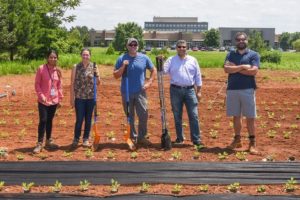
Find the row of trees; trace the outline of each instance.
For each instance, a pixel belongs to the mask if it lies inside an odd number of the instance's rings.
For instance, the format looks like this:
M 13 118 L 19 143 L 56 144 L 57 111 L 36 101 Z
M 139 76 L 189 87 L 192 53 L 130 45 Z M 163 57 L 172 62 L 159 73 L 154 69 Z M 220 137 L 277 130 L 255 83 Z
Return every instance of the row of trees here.
M 291 33 L 285 32 L 283 33 L 282 33 L 279 39 L 280 47 L 284 50 L 291 49 L 293 48 L 297 50 L 298 48 L 299 50 L 297 51 L 300 51 L 300 46 L 297 45 L 298 42 L 299 44 L 299 40 L 296 44 L 295 42 L 300 39 L 300 32 Z
M 87 43 L 88 39 L 87 35 L 88 31 L 86 27 L 75 27 L 69 31 L 61 25 L 64 23 L 71 22 L 75 19 L 75 16 L 65 16 L 66 10 L 73 9 L 80 5 L 80 0 L 4 0 L 0 0 L 0 53 L 8 52 L 10 60 L 14 60 L 14 58 L 31 59 L 39 58 L 44 56 L 46 51 L 50 49 L 56 49 L 61 52 L 72 52 L 83 46 L 83 43 Z

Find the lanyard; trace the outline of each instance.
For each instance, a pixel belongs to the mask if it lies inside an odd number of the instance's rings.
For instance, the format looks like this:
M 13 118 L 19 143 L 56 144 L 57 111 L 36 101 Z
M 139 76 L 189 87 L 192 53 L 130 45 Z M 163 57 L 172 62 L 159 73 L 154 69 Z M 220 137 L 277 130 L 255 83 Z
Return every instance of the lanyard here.
M 53 79 L 50 73 L 50 71 L 48 67 L 48 65 L 46 65 L 49 76 L 51 80 L 51 87 L 53 87 Z

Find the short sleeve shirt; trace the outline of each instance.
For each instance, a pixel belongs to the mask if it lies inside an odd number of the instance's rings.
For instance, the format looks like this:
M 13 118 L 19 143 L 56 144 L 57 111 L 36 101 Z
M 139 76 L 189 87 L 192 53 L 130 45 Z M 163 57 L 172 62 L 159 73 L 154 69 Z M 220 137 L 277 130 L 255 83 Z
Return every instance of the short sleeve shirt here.
M 152 62 L 149 57 L 143 54 L 139 53 L 135 57 L 131 57 L 128 53 L 121 55 L 117 60 L 115 65 L 115 69 L 119 69 L 121 67 L 124 60 L 128 60 L 129 61 L 129 65 L 127 67 L 127 72 L 123 73 L 122 77 L 121 86 L 121 91 L 124 95 L 126 92 L 126 83 L 125 78 L 128 78 L 128 89 L 129 94 L 133 94 L 137 93 L 141 91 L 144 84 L 146 73 L 146 69 L 152 69 L 154 66 Z
M 260 58 L 258 53 L 254 51 L 247 49 L 245 53 L 241 55 L 238 51 L 232 51 L 228 53 L 226 57 L 225 62 L 231 62 L 235 64 L 236 65 L 242 65 L 242 64 L 260 67 Z M 256 77 L 252 76 L 244 75 L 238 72 L 237 73 L 229 74 L 228 77 L 228 81 L 227 90 L 231 90 L 248 89 L 252 88 L 255 89 L 257 88 L 255 78 Z

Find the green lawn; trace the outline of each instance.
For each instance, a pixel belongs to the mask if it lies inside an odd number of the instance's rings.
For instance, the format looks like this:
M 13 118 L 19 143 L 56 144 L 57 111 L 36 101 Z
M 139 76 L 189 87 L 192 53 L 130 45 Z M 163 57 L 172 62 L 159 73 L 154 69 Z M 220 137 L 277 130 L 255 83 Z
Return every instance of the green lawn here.
M 17 74 L 34 73 L 37 67 L 46 61 L 42 60 L 20 61 L 14 61 L 12 62 L 8 61 L 4 61 L 0 62 L 0 76 L 11 74 Z M 223 66 L 224 59 L 226 55 L 226 52 L 205 52 L 199 51 L 197 52 L 189 52 L 189 54 L 197 58 L 202 68 L 217 68 Z M 262 68 L 265 69 L 291 70 L 300 71 L 300 53 L 294 53 L 284 52 L 282 55 L 282 60 L 280 64 L 268 63 L 262 63 Z M 110 65 L 114 65 L 117 58 L 120 54 L 116 53 L 113 55 L 105 55 L 106 49 L 104 48 L 92 48 L 92 56 L 91 60 L 99 64 Z M 63 55 L 59 55 L 59 66 L 65 69 L 71 68 L 74 64 L 80 62 L 80 55 L 72 54 L 65 54 Z M 147 52 L 153 62 L 155 62 L 155 56 L 150 54 L 150 52 Z M 171 51 L 169 56 L 175 55 L 176 51 Z

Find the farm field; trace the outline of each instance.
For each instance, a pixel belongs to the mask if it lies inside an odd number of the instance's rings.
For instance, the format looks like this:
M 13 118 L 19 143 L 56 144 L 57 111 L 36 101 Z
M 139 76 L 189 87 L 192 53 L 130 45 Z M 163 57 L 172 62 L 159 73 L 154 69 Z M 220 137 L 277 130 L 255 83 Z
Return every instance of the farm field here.
M 121 99 L 119 90 L 120 80 L 115 80 L 112 76 L 113 66 L 100 65 L 100 72 L 102 81 L 98 91 L 98 110 L 100 114 L 98 128 L 101 134 L 99 151 L 91 152 L 81 147 L 70 153 L 69 148 L 72 141 L 75 118 L 74 110 L 69 106 L 70 70 L 63 70 L 64 97 L 63 105 L 58 111 L 54 121 L 53 137 L 60 148 L 55 151 L 43 150 L 39 155 L 33 155 L 32 151 L 37 141 L 37 134 L 38 116 L 36 96 L 34 90 L 34 75 L 11 75 L 0 77 L 0 93 L 7 84 L 16 90 L 16 96 L 0 99 L 0 147 L 8 147 L 8 158 L 1 158 L 0 162 L 11 161 L 48 161 L 89 160 L 113 162 L 118 161 L 139 162 L 143 161 L 150 162 L 207 162 L 287 161 L 292 160 L 299 161 L 300 157 L 300 72 L 261 70 L 257 77 L 258 87 L 257 94 L 258 118 L 256 122 L 257 128 L 257 145 L 260 155 L 249 155 L 246 151 L 248 143 L 245 125 L 242 132 L 243 140 L 243 147 L 234 151 L 230 151 L 225 147 L 231 142 L 233 135 L 233 130 L 230 118 L 226 117 L 224 104 L 225 92 L 225 83 L 227 76 L 222 69 L 202 69 L 203 81 L 202 98 L 199 105 L 199 109 L 202 140 L 206 147 L 198 153 L 190 141 L 188 119 L 185 111 L 183 117 L 186 140 L 185 145 L 174 145 L 171 151 L 164 151 L 160 149 L 161 125 L 157 81 L 147 92 L 149 108 L 148 135 L 152 145 L 145 147 L 139 146 L 134 157 L 123 141 L 123 133 L 126 121 L 121 104 Z M 168 77 L 165 77 L 165 89 L 166 95 L 168 127 L 172 140 L 175 141 L 175 130 L 173 118 L 170 106 Z M 276 194 L 283 194 L 281 186 L 268 186 Z M 163 191 L 159 189 L 166 186 L 158 184 L 156 193 L 169 193 L 170 185 Z M 196 190 L 184 185 L 185 194 L 194 194 Z M 255 186 L 249 186 L 249 192 L 246 188 L 244 193 L 251 194 L 255 193 Z M 211 189 L 217 193 L 223 193 L 225 189 L 221 189 L 216 187 Z M 16 186 L 9 190 L 17 192 L 21 189 Z M 124 193 L 130 191 L 132 186 L 126 186 Z M 76 190 L 70 186 L 70 190 L 66 188 L 66 192 Z M 95 189 L 94 193 L 90 195 L 98 194 Z M 38 191 L 45 191 L 41 187 Z M 199 158 L 194 158 L 197 153 Z M 295 194 L 300 194 L 298 190 Z
M 34 73 L 39 65 L 44 63 L 44 59 L 34 60 L 18 60 L 12 61 L 4 60 L 3 57 L 8 59 L 8 55 L 0 54 L 0 76 L 11 74 L 25 74 Z M 193 56 L 197 59 L 200 64 L 201 68 L 222 68 L 227 52 L 211 51 L 189 51 L 189 54 Z M 272 63 L 266 63 L 268 62 L 261 63 L 261 68 L 264 69 L 290 70 L 296 71 L 300 71 L 300 52 L 282 52 L 282 58 L 280 64 Z M 115 52 L 115 54 L 111 55 L 106 55 L 106 48 L 98 47 L 91 47 L 92 55 L 91 60 L 99 64 L 104 65 L 114 65 L 119 55 L 119 52 Z M 74 63 L 78 63 L 80 60 L 79 54 L 60 54 L 59 57 L 59 66 L 65 69 L 70 69 Z M 155 61 L 155 56 L 148 51 L 147 54 L 151 59 L 154 64 Z M 169 56 L 174 55 L 177 53 L 173 50 L 169 50 Z

